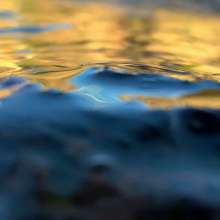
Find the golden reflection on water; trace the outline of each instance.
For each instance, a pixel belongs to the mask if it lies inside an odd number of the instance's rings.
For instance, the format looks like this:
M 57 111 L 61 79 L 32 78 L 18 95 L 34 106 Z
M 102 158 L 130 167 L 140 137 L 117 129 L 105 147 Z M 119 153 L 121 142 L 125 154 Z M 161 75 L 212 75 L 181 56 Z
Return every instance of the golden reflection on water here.
M 5 0 L 0 3 L 0 11 L 7 10 L 15 13 L 16 17 L 12 19 L 0 19 L 0 29 L 23 26 L 39 26 L 45 27 L 52 24 L 69 24 L 68 28 L 63 28 L 43 33 L 31 34 L 24 33 L 0 34 L 0 64 L 1 78 L 11 75 L 24 76 L 35 82 L 39 82 L 45 86 L 68 91 L 74 89 L 73 85 L 69 83 L 69 79 L 75 74 L 80 73 L 84 67 L 98 63 L 113 64 L 135 64 L 132 69 L 138 72 L 143 65 L 159 68 L 163 74 L 169 73 L 169 76 L 184 80 L 206 79 L 220 81 L 220 45 L 219 41 L 220 31 L 219 26 L 220 16 L 212 14 L 189 12 L 178 10 L 168 10 L 156 9 L 152 11 L 147 10 L 140 13 L 134 13 L 128 8 L 104 4 L 90 3 L 79 4 L 74 1 L 44 0 Z M 184 97 L 178 100 L 152 99 L 150 97 L 142 99 L 149 105 L 165 106 L 180 105 L 208 106 L 209 102 L 207 96 Z M 217 96 L 213 97 L 213 102 L 218 103 L 219 92 Z M 213 107 L 219 108 L 219 104 L 212 104 Z
M 186 106 L 200 108 L 207 108 L 220 109 L 220 91 L 218 90 L 204 90 L 206 91 L 199 92 L 195 94 L 191 95 L 184 96 L 179 98 L 167 98 L 147 97 L 141 96 L 137 97 L 127 96 L 122 97 L 122 99 L 127 101 L 129 100 L 136 99 L 146 103 L 149 108 L 156 108 L 169 109 L 175 106 L 181 107 Z

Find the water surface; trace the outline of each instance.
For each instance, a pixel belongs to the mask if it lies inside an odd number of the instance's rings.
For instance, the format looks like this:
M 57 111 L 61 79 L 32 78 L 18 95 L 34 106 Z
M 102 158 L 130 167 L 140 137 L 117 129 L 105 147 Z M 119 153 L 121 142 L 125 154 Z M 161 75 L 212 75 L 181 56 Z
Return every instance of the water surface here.
M 220 56 L 219 31 L 220 16 L 204 4 L 198 4 L 196 8 L 192 6 L 192 10 L 181 5 L 177 7 L 172 1 L 168 1 L 165 7 L 161 7 L 160 1 L 152 2 L 141 1 L 135 4 L 131 2 L 127 5 L 105 2 L 98 2 L 60 1 L 16 1 L 1 2 L 0 16 L 1 60 L 0 66 L 1 70 L 1 78 L 12 76 L 24 77 L 32 82 L 39 83 L 45 88 L 52 88 L 70 92 L 87 90 L 100 96 L 105 96 L 102 92 L 104 86 L 108 93 L 119 101 L 137 100 L 145 102 L 147 106 L 163 108 L 174 106 L 189 106 L 219 108 L 219 95 L 217 83 L 220 79 L 220 67 L 219 60 Z M 158 87 L 153 91 L 146 92 L 147 88 L 143 89 L 135 81 L 127 84 L 127 90 L 123 92 L 118 91 L 116 95 L 114 85 L 119 85 L 116 73 L 142 74 L 141 78 L 149 78 L 147 74 L 155 74 L 155 82 L 158 74 L 165 77 L 167 81 L 163 83 L 162 87 L 169 87 L 169 82 L 176 84 L 175 89 L 161 96 L 160 81 L 156 83 Z M 100 81 L 95 90 L 91 87 L 87 88 L 85 84 L 74 79 L 88 71 L 97 72 L 103 68 L 108 68 L 116 72 L 112 77 L 113 83 L 104 84 Z M 193 91 L 189 85 L 184 88 L 177 86 L 188 82 L 196 87 Z M 3 96 L 7 93 L 2 89 Z M 185 5 L 191 4 L 187 1 Z
M 219 161 L 220 105 L 220 28 L 219 0 L 205 1 L 150 0 L 146 1 L 122 1 L 24 0 L 6 0 L 0 2 L 0 219 L 9 220 L 58 220 L 102 220 L 183 219 L 195 219 L 214 220 L 219 219 L 220 189 Z

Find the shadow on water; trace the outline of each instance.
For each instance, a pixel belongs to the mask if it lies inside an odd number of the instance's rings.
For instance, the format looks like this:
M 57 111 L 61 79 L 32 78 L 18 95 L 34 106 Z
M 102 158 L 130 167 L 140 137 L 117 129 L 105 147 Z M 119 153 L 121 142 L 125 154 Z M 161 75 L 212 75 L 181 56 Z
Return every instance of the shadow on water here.
M 211 220 L 220 219 L 220 177 L 219 173 L 220 127 L 220 58 L 219 29 L 220 15 L 212 9 L 219 1 L 182 1 L 148 1 L 111 1 L 111 5 L 104 1 L 38 0 L 9 0 L 0 3 L 0 156 L 0 219 L 9 220 L 60 220 L 141 220 L 145 219 L 160 220 L 188 219 Z

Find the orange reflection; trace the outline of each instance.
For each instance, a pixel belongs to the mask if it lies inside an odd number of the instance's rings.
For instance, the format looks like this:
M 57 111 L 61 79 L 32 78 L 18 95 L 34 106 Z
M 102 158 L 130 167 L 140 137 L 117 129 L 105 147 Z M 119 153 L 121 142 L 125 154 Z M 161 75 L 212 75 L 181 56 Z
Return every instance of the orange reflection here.
M 12 11 L 18 15 L 13 19 L 0 19 L 0 26 L 2 30 L 9 27 L 30 26 L 45 27 L 52 24 L 69 24 L 68 28 L 59 29 L 42 33 L 34 34 L 21 33 L 0 35 L 0 62 L 1 78 L 11 75 L 18 75 L 23 76 L 35 82 L 39 82 L 46 87 L 55 88 L 67 91 L 75 88 L 69 83 L 69 79 L 82 70 L 82 66 L 94 65 L 100 63 L 111 66 L 117 64 L 123 66 L 123 63 L 131 64 L 133 72 L 143 72 L 143 65 L 154 67 L 164 71 L 159 72 L 181 80 L 189 80 L 206 79 L 220 81 L 220 46 L 219 39 L 220 31 L 219 27 L 220 17 L 213 14 L 200 14 L 191 12 L 170 10 L 162 10 L 158 8 L 151 11 L 142 8 L 140 13 L 132 13 L 131 9 L 100 3 L 86 3 L 80 4 L 75 1 L 61 0 L 10 0 L 1 2 L 0 10 Z M 174 104 L 188 103 L 185 97 L 181 100 L 161 100 L 147 101 L 153 103 L 157 101 L 157 105 L 164 102 Z M 193 98 L 206 105 L 207 99 L 205 95 L 203 99 Z
M 148 107 L 153 109 L 156 108 L 165 109 L 169 109 L 175 107 L 180 107 L 180 106 L 184 107 L 189 106 L 187 107 L 203 108 L 207 108 L 220 109 L 220 91 L 218 90 L 208 90 L 200 92 L 199 92 L 195 94 L 181 97 L 177 98 L 167 98 L 147 97 L 142 96 L 136 97 L 132 97 L 126 96 L 121 98 L 126 101 L 133 100 L 138 100 L 144 102 Z

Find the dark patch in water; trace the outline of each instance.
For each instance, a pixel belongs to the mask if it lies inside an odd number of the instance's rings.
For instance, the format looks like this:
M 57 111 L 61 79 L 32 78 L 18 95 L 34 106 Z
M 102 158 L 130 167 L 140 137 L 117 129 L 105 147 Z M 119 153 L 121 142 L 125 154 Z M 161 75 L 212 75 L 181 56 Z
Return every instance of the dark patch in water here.
M 16 77 L 12 77 L 4 79 L 0 82 L 0 89 L 9 88 L 14 86 L 19 85 L 25 82 L 25 79 Z
M 211 112 L 203 110 L 197 110 L 193 109 L 193 110 L 185 112 L 186 115 L 184 117 L 189 120 L 187 120 L 189 130 L 190 130 L 195 133 L 202 134 L 208 135 L 206 134 L 220 134 L 220 119 L 217 115 L 213 115 Z

